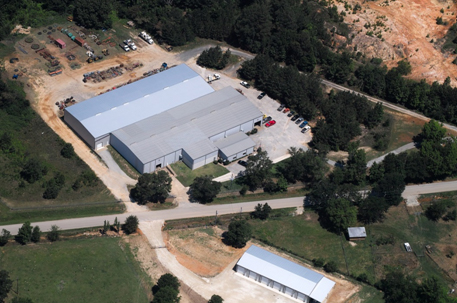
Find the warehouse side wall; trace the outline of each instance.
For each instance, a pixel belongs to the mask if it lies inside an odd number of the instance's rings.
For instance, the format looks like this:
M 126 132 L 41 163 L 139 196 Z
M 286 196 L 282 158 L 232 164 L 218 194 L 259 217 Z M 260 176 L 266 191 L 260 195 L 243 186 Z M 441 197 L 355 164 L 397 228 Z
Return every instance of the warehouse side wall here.
M 141 173 L 145 173 L 144 169 L 144 165 L 128 147 L 115 136 L 111 134 L 111 146 L 117 150 L 119 154 L 120 154 L 134 167 Z
M 67 125 L 73 130 L 75 134 L 82 138 L 85 143 L 89 145 L 92 149 L 95 149 L 95 140 L 93 137 L 82 124 L 82 123 L 71 114 L 69 112 L 65 111 L 64 116 L 64 120 Z

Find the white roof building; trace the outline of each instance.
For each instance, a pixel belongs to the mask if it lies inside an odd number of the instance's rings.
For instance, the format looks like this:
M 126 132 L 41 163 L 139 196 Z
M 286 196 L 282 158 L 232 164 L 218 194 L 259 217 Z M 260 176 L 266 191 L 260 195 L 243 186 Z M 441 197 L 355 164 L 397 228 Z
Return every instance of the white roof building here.
M 268 286 L 294 298 L 304 302 L 325 302 L 335 283 L 321 274 L 279 256 L 254 245 L 252 245 L 243 255 L 238 262 L 236 266 L 237 272 L 258 282 Z
M 348 230 L 349 239 L 352 240 L 361 240 L 366 238 L 367 236 L 365 227 L 349 227 Z

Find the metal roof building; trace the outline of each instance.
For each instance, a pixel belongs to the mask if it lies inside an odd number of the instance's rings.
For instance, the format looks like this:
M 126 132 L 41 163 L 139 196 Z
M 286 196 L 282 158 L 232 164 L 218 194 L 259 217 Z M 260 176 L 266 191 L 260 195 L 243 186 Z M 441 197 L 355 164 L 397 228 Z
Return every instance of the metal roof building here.
M 255 144 L 245 133 L 253 129 L 255 124 L 261 124 L 262 112 L 245 97 L 229 86 L 216 92 L 196 73 L 184 64 L 70 107 L 66 110 L 65 120 L 92 148 L 97 149 L 110 144 L 141 173 L 151 172 L 156 169 L 181 160 L 193 169 L 216 160 L 218 155 L 226 159 L 233 160 L 252 152 Z M 219 148 L 231 151 L 230 155 L 219 152 Z
M 335 283 L 325 277 L 321 274 L 290 261 L 254 245 L 252 245 L 243 255 L 238 262 L 236 266 L 236 272 L 243 275 L 301 301 L 306 302 L 325 302 Z
M 348 235 L 350 240 L 362 240 L 366 238 L 367 236 L 365 227 L 349 227 L 348 230 Z

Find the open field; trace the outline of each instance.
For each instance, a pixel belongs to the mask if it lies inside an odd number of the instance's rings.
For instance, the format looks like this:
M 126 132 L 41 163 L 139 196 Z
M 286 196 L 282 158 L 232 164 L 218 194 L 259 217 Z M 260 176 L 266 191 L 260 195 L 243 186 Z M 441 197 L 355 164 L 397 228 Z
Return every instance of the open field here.
M 192 170 L 186 165 L 180 161 L 170 165 L 176 174 L 176 178 L 186 187 L 190 185 L 196 177 L 207 175 L 213 176 L 215 178 L 223 175 L 229 172 L 226 168 L 218 164 L 210 163 L 194 170 Z
M 2 268 L 8 271 L 13 280 L 19 279 L 19 292 L 21 296 L 28 297 L 35 302 L 95 302 L 99 303 L 106 302 L 149 302 L 152 284 L 150 278 L 141 270 L 132 253 L 129 246 L 123 239 L 115 238 L 100 237 L 96 238 L 79 239 L 60 241 L 51 244 L 47 243 L 23 246 L 12 244 L 5 245 L 0 252 L 0 261 Z M 16 289 L 16 281 L 13 288 Z

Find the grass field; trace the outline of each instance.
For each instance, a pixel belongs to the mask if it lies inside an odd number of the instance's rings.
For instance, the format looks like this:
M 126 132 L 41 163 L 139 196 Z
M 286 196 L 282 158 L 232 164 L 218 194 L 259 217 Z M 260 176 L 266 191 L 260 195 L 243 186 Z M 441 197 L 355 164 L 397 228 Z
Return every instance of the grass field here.
M 229 172 L 225 167 L 211 163 L 208 164 L 194 170 L 192 170 L 181 161 L 170 165 L 175 173 L 178 180 L 186 187 L 190 185 L 196 177 L 207 175 L 213 176 L 213 178 L 221 176 Z
M 35 302 L 45 302 L 49 303 L 72 302 L 78 303 L 82 302 L 107 303 L 117 302 L 122 303 L 127 302 L 144 303 L 149 302 L 148 298 L 152 284 L 149 278 L 140 268 L 133 256 L 128 245 L 120 238 L 108 238 L 101 237 L 89 239 L 78 239 L 59 241 L 51 244 L 47 243 L 23 246 L 11 244 L 6 245 L 0 252 L 0 262 L 2 269 L 7 270 L 14 281 L 14 289 L 16 289 L 16 279 L 19 279 L 19 294 L 23 297 L 29 297 Z M 14 292 L 10 292 L 11 299 Z

